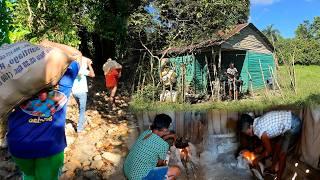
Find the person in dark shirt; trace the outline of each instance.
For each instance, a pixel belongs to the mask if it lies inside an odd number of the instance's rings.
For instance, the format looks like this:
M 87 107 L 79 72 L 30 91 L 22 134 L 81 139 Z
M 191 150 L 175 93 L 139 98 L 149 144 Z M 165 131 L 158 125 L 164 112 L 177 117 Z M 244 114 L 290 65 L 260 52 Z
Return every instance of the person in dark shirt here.
M 60 105 L 63 107 L 55 112 L 49 113 L 49 117 L 43 116 L 43 113 L 37 114 L 28 113 L 24 108 L 27 107 L 18 107 L 8 116 L 8 131 L 7 138 L 8 148 L 16 164 L 23 173 L 23 179 L 50 180 L 57 180 L 59 175 L 60 170 L 64 162 L 64 150 L 67 145 L 65 133 L 65 128 L 67 101 Z M 77 62 L 73 60 L 58 83 L 58 91 L 69 98 L 73 82 L 77 75 L 79 70 L 79 66 Z M 52 107 L 42 106 L 44 101 L 48 100 L 47 91 L 46 93 L 42 93 L 33 105 L 40 105 L 41 109 L 37 110 L 47 112 Z

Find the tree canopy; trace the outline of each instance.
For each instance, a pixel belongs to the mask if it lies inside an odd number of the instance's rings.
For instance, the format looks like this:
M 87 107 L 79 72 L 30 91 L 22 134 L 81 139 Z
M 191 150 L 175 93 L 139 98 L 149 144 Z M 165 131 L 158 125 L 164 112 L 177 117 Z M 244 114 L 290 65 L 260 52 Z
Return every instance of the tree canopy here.
M 279 30 L 275 29 L 272 25 L 266 27 L 262 32 L 268 37 L 271 42 L 275 41 L 274 42 L 276 49 L 276 53 L 279 57 L 279 62 L 283 64 L 283 61 L 288 61 L 293 59 L 295 63 L 307 65 L 314 64 L 320 65 L 320 16 L 314 18 L 313 22 L 307 21 L 302 22 L 304 23 L 299 24 L 295 31 L 295 38 L 288 38 L 286 39 L 280 36 Z
M 215 33 L 219 30 L 224 30 L 234 25 L 247 22 L 249 13 L 249 0 L 242 0 L 238 1 L 232 0 L 183 0 L 156 0 L 153 4 L 159 15 L 158 19 L 162 25 L 163 30 L 166 32 L 167 37 L 166 39 L 168 44 L 182 45 L 196 43 L 205 39 L 216 37 Z

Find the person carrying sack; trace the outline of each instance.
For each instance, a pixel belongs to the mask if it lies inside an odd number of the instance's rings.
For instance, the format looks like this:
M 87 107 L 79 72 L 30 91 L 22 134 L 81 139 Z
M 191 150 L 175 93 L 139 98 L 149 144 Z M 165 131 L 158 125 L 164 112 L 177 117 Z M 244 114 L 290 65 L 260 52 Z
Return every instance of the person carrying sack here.
M 57 90 L 42 90 L 39 95 L 26 101 L 9 114 L 8 119 L 8 132 L 7 137 L 8 149 L 13 158 L 14 161 L 22 172 L 24 180 L 57 180 L 59 177 L 61 169 L 64 163 L 64 150 L 67 145 L 66 140 L 65 129 L 67 102 L 70 95 L 73 83 L 79 71 L 79 65 L 77 61 L 72 61 L 55 88 Z
M 74 98 L 75 98 L 79 108 L 79 116 L 77 128 L 77 133 L 81 133 L 84 129 L 84 127 L 86 120 L 85 114 L 86 110 L 87 98 L 88 89 L 87 80 L 87 76 L 93 78 L 96 76 L 92 67 L 92 60 L 83 56 L 81 61 L 79 73 L 76 78 L 73 85 L 72 92 Z
M 110 58 L 109 58 L 105 64 L 103 65 L 103 69 L 105 77 L 105 83 L 106 87 L 109 91 L 110 92 L 110 96 L 109 101 L 110 99 L 110 104 L 114 104 L 114 99 L 117 89 L 119 78 L 121 77 L 122 67 L 120 64 Z

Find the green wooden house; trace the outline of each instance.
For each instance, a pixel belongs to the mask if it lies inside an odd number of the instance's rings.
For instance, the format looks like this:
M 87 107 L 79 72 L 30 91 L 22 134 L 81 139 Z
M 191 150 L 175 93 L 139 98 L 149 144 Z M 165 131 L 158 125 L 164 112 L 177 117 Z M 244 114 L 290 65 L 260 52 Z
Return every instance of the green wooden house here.
M 184 47 L 170 49 L 167 53 L 169 60 L 176 70 L 178 77 L 178 84 L 181 83 L 182 68 L 183 64 L 185 68 L 185 84 L 190 88 L 192 87 L 196 94 L 203 93 L 207 94 L 210 89 L 210 83 L 218 79 L 220 75 L 224 73 L 232 61 L 234 63 L 240 74 L 240 78 L 243 82 L 242 91 L 246 91 L 251 88 L 256 89 L 262 89 L 265 85 L 264 81 L 266 81 L 272 77 L 272 74 L 275 70 L 275 62 L 273 54 L 274 49 L 272 45 L 266 37 L 251 23 L 237 25 L 234 29 L 227 33 L 223 33 L 219 32 L 219 38 L 211 39 L 197 44 Z

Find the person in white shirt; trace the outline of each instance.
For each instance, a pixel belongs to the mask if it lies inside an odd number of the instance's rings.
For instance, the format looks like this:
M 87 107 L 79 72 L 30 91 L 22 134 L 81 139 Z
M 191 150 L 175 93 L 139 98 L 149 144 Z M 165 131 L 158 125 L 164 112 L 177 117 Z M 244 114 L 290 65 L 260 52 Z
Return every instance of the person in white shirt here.
M 240 131 L 245 134 L 249 136 L 257 136 L 262 142 L 264 150 L 260 157 L 255 159 L 253 164 L 255 165 L 261 160 L 273 154 L 272 165 L 272 170 L 277 173 L 277 180 L 281 179 L 283 172 L 284 172 L 287 153 L 290 147 L 294 145 L 298 139 L 302 128 L 302 123 L 300 119 L 290 111 L 270 111 L 260 117 L 254 119 L 249 116 L 246 116 L 247 118 L 240 119 Z M 272 141 L 276 141 L 275 148 L 271 144 Z
M 85 122 L 85 116 L 87 97 L 88 89 L 87 80 L 86 76 L 92 77 L 92 78 L 96 76 L 92 67 L 92 62 L 89 58 L 83 57 L 80 63 L 80 69 L 77 77 L 74 82 L 72 89 L 72 93 L 77 102 L 79 109 L 79 118 L 77 128 L 77 132 L 79 133 L 83 131 Z
M 228 81 L 229 91 L 229 97 L 232 98 L 232 93 L 233 95 L 232 90 L 233 92 L 234 88 L 236 88 L 235 91 L 236 94 L 234 94 L 236 100 L 238 96 L 238 90 L 235 84 L 236 78 L 238 75 L 238 71 L 236 67 L 235 68 L 234 63 L 230 63 L 229 66 L 229 68 L 227 70 Z

